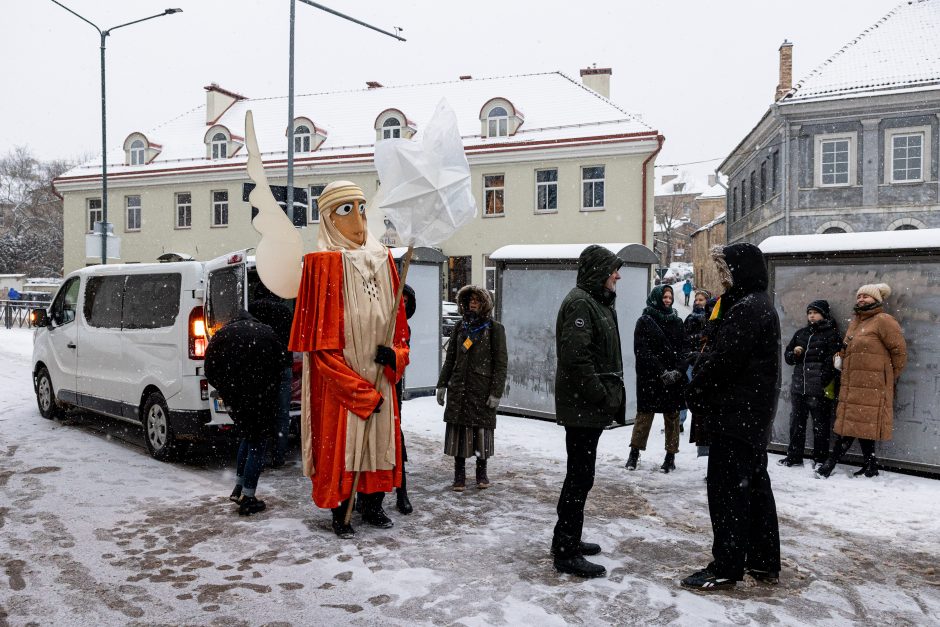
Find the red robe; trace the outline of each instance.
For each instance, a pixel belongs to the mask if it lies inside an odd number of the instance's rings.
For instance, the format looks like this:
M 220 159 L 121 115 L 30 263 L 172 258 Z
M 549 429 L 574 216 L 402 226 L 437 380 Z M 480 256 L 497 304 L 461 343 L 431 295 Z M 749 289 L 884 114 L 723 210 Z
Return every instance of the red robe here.
M 334 508 L 351 495 L 355 472 L 345 470 L 346 431 L 347 410 L 362 419 L 368 419 L 381 398 L 372 381 L 365 380 L 345 363 L 343 352 L 344 344 L 343 261 L 341 252 L 316 252 L 305 255 L 301 282 L 296 302 L 289 347 L 292 351 L 309 353 L 310 367 L 309 393 L 310 429 L 314 467 L 312 497 L 319 508 Z M 387 492 L 401 485 L 402 468 L 401 453 L 400 416 L 395 398 L 388 398 L 383 401 L 394 406 L 395 468 L 361 473 L 357 491 L 364 493 Z M 402 302 L 398 309 L 393 345 L 396 356 L 396 368 L 385 367 L 384 372 L 395 395 L 395 384 L 402 376 L 409 359 L 405 308 Z M 390 254 L 389 263 L 393 289 L 397 290 L 400 281 Z

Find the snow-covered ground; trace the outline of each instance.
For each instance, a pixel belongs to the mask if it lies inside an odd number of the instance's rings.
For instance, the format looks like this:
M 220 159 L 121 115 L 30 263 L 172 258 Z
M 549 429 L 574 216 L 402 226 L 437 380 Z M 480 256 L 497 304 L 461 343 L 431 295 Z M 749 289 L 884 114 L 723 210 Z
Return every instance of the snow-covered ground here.
M 60 423 L 39 417 L 29 376 L 30 332 L 0 329 L 0 625 L 211 624 L 215 625 L 530 624 L 629 624 L 940 625 L 940 481 L 883 472 L 876 480 L 852 479 L 849 467 L 840 467 L 829 481 L 814 480 L 810 468 L 771 467 L 780 520 L 784 568 L 780 587 L 754 587 L 706 596 L 679 589 L 680 577 L 708 562 L 711 536 L 704 489 L 705 459 L 696 459 L 694 447 L 683 441 L 675 474 L 658 473 L 663 443 L 658 420 L 637 472 L 624 471 L 630 427 L 608 431 L 601 439 L 596 482 L 588 501 L 585 538 L 601 544 L 608 578 L 584 581 L 554 573 L 548 551 L 557 496 L 565 472 L 563 429 L 547 422 L 501 416 L 497 432 L 497 456 L 490 461 L 491 490 L 451 492 L 452 461 L 442 455 L 442 412 L 431 397 L 405 402 L 404 414 L 414 515 L 401 517 L 386 500 L 396 528 L 384 531 L 360 526 L 354 541 L 339 541 L 329 529 L 329 513 L 315 509 L 296 465 L 264 473 L 258 492 L 270 509 L 251 518 L 239 518 L 227 498 L 234 477 L 229 459 L 166 464 L 150 459 L 138 434 L 117 423 L 73 416 Z

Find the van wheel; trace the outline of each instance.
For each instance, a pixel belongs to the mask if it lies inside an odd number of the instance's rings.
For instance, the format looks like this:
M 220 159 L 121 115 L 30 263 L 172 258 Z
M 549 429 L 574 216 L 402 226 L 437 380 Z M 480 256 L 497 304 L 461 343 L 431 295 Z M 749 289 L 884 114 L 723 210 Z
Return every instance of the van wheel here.
M 57 406 L 55 394 L 49 373 L 45 367 L 41 367 L 36 374 L 37 378 L 36 391 L 38 408 L 42 417 L 50 420 L 61 417 L 62 413 L 61 408 Z
M 169 411 L 163 396 L 158 392 L 152 392 L 147 398 L 143 406 L 142 419 L 145 432 L 145 438 L 148 450 L 155 459 L 162 461 L 171 460 L 175 451 L 175 437 L 170 426 L 169 417 Z

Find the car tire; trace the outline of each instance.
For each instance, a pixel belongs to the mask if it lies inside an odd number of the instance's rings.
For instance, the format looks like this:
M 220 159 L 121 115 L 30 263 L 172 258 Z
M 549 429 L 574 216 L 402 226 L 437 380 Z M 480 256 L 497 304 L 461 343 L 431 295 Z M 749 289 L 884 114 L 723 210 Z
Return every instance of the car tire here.
M 160 461 L 168 461 L 174 457 L 176 450 L 175 436 L 170 424 L 168 407 L 162 394 L 158 392 L 151 392 L 144 402 L 141 416 L 147 448 L 152 457 Z
M 55 393 L 48 370 L 44 367 L 40 367 L 36 375 L 36 391 L 38 408 L 42 417 L 51 420 L 61 417 L 62 413 L 62 409 L 57 405 Z

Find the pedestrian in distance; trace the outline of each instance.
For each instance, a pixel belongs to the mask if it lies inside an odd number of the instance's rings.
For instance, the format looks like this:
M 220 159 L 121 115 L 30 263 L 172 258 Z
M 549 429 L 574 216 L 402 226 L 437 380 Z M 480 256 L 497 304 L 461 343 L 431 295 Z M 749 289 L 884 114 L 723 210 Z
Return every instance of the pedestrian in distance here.
M 460 289 L 457 296 L 458 310 L 462 318 L 454 327 L 447 348 L 446 356 L 437 385 L 437 402 L 442 406 L 446 406 L 443 419 L 445 423 L 444 454 L 454 457 L 454 479 L 451 489 L 461 493 L 466 487 L 465 460 L 470 457 L 476 456 L 476 485 L 479 490 L 491 487 L 487 472 L 488 459 L 495 453 L 496 411 L 505 387 L 508 363 L 505 328 L 492 318 L 493 303 L 488 291 L 481 287 L 470 285 Z
M 690 279 L 686 279 L 683 285 L 682 289 L 684 296 L 684 305 L 688 307 L 689 305 L 690 297 L 694 289 Z
M 408 496 L 407 489 L 407 477 L 405 464 L 408 460 L 404 437 L 404 432 L 402 428 L 401 435 L 402 465 L 402 475 L 400 487 L 396 488 L 396 507 L 400 513 L 407 515 L 413 513 L 413 506 Z M 414 315 L 417 306 L 415 293 L 412 287 L 406 284 L 403 289 L 402 298 L 402 304 L 405 309 L 407 320 Z M 404 377 L 396 385 L 396 396 L 398 404 L 399 416 L 401 416 L 404 390 Z M 411 330 L 410 322 L 407 326 L 407 335 L 406 344 L 410 347 Z
M 731 588 L 747 574 L 756 581 L 771 584 L 778 583 L 780 567 L 779 533 L 775 503 L 767 470 L 767 451 L 779 390 L 780 329 L 778 316 L 767 292 L 768 276 L 762 252 L 753 244 L 742 243 L 723 247 L 715 247 L 712 252 L 724 290 L 711 316 L 717 322 L 713 337 L 694 372 L 687 396 L 691 410 L 696 417 L 700 410 L 706 418 L 710 447 L 707 475 L 708 504 L 714 538 L 712 547 L 713 561 L 705 568 L 683 579 L 681 586 L 700 591 L 711 591 Z
M 637 412 L 632 433 L 629 456 L 625 467 L 629 470 L 636 470 L 641 451 L 645 450 L 655 413 L 663 413 L 665 427 L 665 457 L 660 469 L 665 473 L 675 470 L 675 456 L 679 448 L 679 411 L 685 408 L 684 391 L 687 383 L 686 372 L 689 351 L 683 323 L 672 306 L 674 299 L 673 288 L 667 285 L 653 287 L 646 301 L 646 307 L 636 323 L 634 334 L 634 350 L 636 362 L 636 386 Z
M 625 394 L 619 332 L 615 308 L 616 286 L 623 261 L 605 247 L 592 244 L 580 254 L 576 285 L 563 300 L 556 320 L 556 356 L 555 400 L 556 420 L 566 431 L 567 472 L 557 505 L 558 519 L 554 531 L 551 550 L 556 570 L 582 577 L 603 577 L 606 573 L 604 566 L 587 561 L 585 557 L 601 553 L 599 545 L 582 540 L 585 502 L 594 482 L 597 447 L 602 431 L 613 424 L 625 425 Z
M 701 350 L 704 329 L 707 322 L 706 305 L 712 295 L 706 290 L 701 289 L 695 291 L 693 302 L 692 312 L 686 317 L 683 323 L 689 354 L 687 361 L 688 365 L 685 372 L 687 380 L 691 380 L 692 372 L 692 367 Z M 679 427 L 680 433 L 684 432 L 684 425 L 688 416 L 688 408 L 680 410 L 679 419 Z
M 834 367 L 833 358 L 840 350 L 842 341 L 837 324 L 831 315 L 829 303 L 825 300 L 813 300 L 807 307 L 807 326 L 797 330 L 784 351 L 785 363 L 794 366 L 790 386 L 791 409 L 790 440 L 786 456 L 779 460 L 778 464 L 789 467 L 803 466 L 807 417 L 811 416 L 813 423 L 813 466 L 823 463 L 828 456 L 831 425 L 832 405 L 838 372 Z
M 230 499 L 238 504 L 239 515 L 250 515 L 265 510 L 266 504 L 255 496 L 258 483 L 263 467 L 266 441 L 274 431 L 279 391 L 286 353 L 283 342 L 271 327 L 260 322 L 244 310 L 212 335 L 205 352 L 204 370 L 207 381 L 216 389 L 229 409 L 232 420 L 241 438 L 236 459 L 236 483 Z
M 898 380 L 907 363 L 907 350 L 903 332 L 896 319 L 884 311 L 885 300 L 891 295 L 891 288 L 886 284 L 871 284 L 860 287 L 857 292 L 853 317 L 846 332 L 842 350 L 835 358 L 835 367 L 841 368 L 840 389 L 834 431 L 838 436 L 829 457 L 817 470 L 817 476 L 828 478 L 841 458 L 858 438 L 864 457 L 863 467 L 853 474 L 870 478 L 879 474 L 874 442 L 891 440 L 893 428 L 893 409 Z

